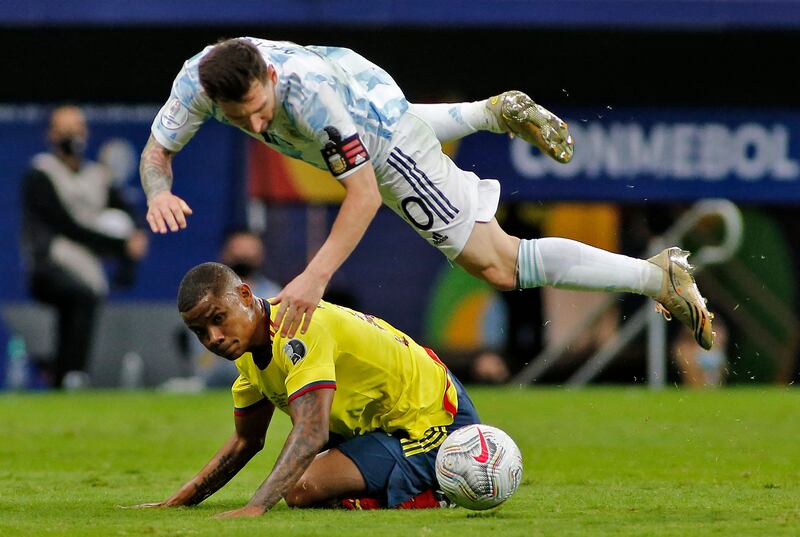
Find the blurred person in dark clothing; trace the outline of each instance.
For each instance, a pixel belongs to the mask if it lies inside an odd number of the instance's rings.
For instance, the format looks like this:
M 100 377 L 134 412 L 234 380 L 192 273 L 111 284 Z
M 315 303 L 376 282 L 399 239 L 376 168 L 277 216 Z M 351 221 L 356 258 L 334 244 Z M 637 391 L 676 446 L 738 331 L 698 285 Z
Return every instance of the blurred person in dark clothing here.
M 500 293 L 500 297 L 506 305 L 508 318 L 505 347 L 502 354 L 508 362 L 507 366 L 511 374 L 516 374 L 543 350 L 543 328 L 544 324 L 542 288 L 520 289 L 511 293 Z M 519 236 L 542 236 L 541 222 L 545 217 L 546 211 L 539 203 L 506 203 L 502 216 L 502 224 L 509 233 Z M 501 381 L 508 380 L 508 372 Z
M 52 112 L 47 133 L 51 151 L 35 155 L 22 181 L 22 231 L 21 244 L 29 289 L 35 299 L 55 307 L 58 319 L 58 337 L 52 367 L 52 386 L 82 387 L 88 383 L 87 363 L 94 332 L 97 310 L 109 292 L 110 284 L 103 265 L 104 259 L 113 258 L 118 260 L 118 283 L 128 285 L 132 283 L 134 263 L 146 254 L 148 243 L 147 235 L 135 225 L 134 215 L 113 183 L 111 173 L 106 167 L 85 159 L 84 154 L 89 133 L 83 112 L 77 106 L 60 106 Z
M 259 296 L 270 298 L 276 296 L 281 291 L 281 286 L 264 275 L 263 268 L 265 260 L 265 248 L 262 238 L 255 232 L 244 229 L 228 232 L 220 256 L 220 261 L 231 267 L 238 276 Z

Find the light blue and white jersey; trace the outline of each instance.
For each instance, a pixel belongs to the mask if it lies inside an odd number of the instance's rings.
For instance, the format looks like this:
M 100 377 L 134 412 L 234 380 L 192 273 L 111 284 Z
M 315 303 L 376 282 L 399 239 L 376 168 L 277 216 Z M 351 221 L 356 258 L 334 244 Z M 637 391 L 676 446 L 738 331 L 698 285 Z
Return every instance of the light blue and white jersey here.
M 329 169 L 337 178 L 345 178 L 368 159 L 384 161 L 388 158 L 388 143 L 398 122 L 409 107 L 401 90 L 388 73 L 351 50 L 343 48 L 316 46 L 302 46 L 288 42 L 272 41 L 247 37 L 261 53 L 267 65 L 273 66 L 277 73 L 276 104 L 273 120 L 265 133 L 246 133 L 282 153 L 309 163 L 321 169 Z M 154 138 L 169 151 L 177 152 L 190 140 L 204 122 L 211 118 L 232 126 L 219 107 L 210 100 L 200 84 L 198 68 L 201 59 L 211 50 L 211 46 L 185 62 L 174 82 L 170 98 L 157 115 L 150 129 Z

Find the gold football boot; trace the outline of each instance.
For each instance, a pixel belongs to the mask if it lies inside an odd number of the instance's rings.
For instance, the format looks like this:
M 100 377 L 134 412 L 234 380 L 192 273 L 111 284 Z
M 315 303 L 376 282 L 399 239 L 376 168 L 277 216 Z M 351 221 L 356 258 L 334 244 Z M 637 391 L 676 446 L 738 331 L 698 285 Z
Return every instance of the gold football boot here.
M 694 268 L 686 261 L 690 253 L 677 247 L 671 247 L 648 259 L 649 262 L 661 268 L 664 272 L 662 287 L 659 295 L 655 299 L 657 303 L 656 308 L 668 321 L 674 316 L 691 330 L 697 343 L 706 350 L 710 349 L 713 344 L 715 334 L 712 330 L 712 324 L 713 314 L 708 311 L 705 300 L 700 293 L 691 272 Z
M 533 145 L 552 158 L 561 163 L 566 163 L 571 160 L 574 152 L 573 140 L 566 123 L 543 107 L 537 104 L 527 95 L 520 91 L 512 90 L 493 97 L 487 100 L 486 106 L 496 117 L 501 128 L 512 136 L 516 136 Z

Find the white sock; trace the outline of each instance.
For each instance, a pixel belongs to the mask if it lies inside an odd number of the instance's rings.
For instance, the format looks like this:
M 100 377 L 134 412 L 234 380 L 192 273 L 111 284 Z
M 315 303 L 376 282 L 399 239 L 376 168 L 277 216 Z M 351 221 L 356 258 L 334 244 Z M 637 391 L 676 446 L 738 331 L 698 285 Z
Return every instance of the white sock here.
M 518 284 L 520 288 L 547 286 L 564 289 L 613 292 L 629 292 L 654 297 L 660 292 L 663 275 L 662 269 L 647 261 L 613 253 L 572 240 L 560 238 L 543 238 L 541 239 L 521 240 L 518 256 Z
M 433 129 L 438 140 L 442 143 L 462 138 L 479 131 L 503 132 L 499 125 L 495 116 L 486 106 L 486 100 L 472 102 L 460 103 L 420 104 L 410 103 L 409 111 L 424 120 Z

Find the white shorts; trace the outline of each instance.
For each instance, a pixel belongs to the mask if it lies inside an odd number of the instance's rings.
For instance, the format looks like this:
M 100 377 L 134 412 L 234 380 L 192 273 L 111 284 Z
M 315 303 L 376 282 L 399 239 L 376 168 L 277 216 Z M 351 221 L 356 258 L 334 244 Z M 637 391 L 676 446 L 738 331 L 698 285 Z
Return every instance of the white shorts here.
M 489 222 L 494 216 L 499 202 L 500 184 L 495 180 L 482 180 L 474 173 L 461 170 L 443 151 L 431 127 L 419 117 L 407 111 L 395 128 L 395 132 L 384 153 L 373 160 L 380 192 L 384 203 L 410 224 L 422 237 L 452 260 L 460 254 L 472 232 L 475 222 Z

